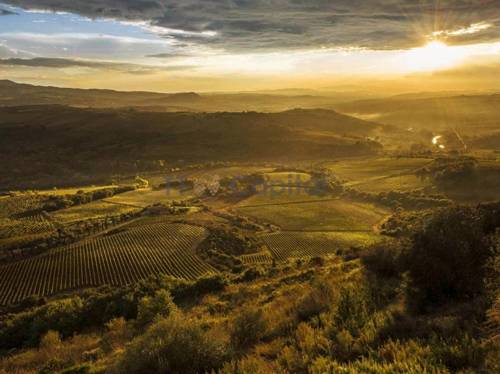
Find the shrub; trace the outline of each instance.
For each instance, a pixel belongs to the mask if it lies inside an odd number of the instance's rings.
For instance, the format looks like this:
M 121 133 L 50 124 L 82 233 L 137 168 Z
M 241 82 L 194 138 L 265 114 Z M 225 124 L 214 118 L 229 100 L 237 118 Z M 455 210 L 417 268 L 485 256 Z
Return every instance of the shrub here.
M 415 234 L 406 260 L 408 265 L 412 288 L 412 299 L 417 302 L 417 306 L 423 307 L 434 304 L 438 304 L 451 300 L 467 299 L 479 294 L 483 289 L 486 263 L 490 254 L 490 250 L 482 226 L 481 220 L 475 209 L 467 207 L 457 207 L 442 210 L 431 217 L 422 230 Z
M 298 317 L 301 320 L 306 321 L 318 316 L 322 313 L 328 311 L 336 300 L 338 295 L 338 293 L 334 290 L 326 279 L 320 278 L 313 283 L 310 291 L 300 298 L 297 302 L 296 309 Z
M 66 337 L 71 336 L 74 332 L 79 330 L 84 324 L 82 315 L 83 307 L 83 302 L 78 296 L 74 298 L 59 300 L 34 309 L 28 312 L 20 313 L 2 321 L 2 325 L 0 329 L 0 349 L 8 349 L 23 346 L 33 346 L 38 344 L 41 337 L 51 330 L 59 332 L 62 337 Z
M 169 317 L 161 319 L 152 324 L 146 333 L 135 339 L 126 350 L 115 368 L 118 373 L 140 374 L 144 373 L 171 374 L 181 373 L 186 374 L 204 373 L 219 369 L 228 356 L 227 347 L 221 339 L 216 339 L 205 330 L 201 322 L 187 319 L 179 313 L 172 313 Z
M 60 347 L 62 342 L 61 339 L 59 332 L 55 331 L 49 330 L 42 338 L 39 345 L 41 350 L 42 349 L 50 351 L 55 350 Z
M 253 281 L 266 275 L 266 270 L 261 266 L 252 266 L 245 270 L 241 276 L 240 275 L 240 279 L 244 282 L 248 282 Z
M 400 242 L 391 241 L 375 245 L 364 252 L 361 257 L 363 262 L 367 268 L 382 277 L 398 277 L 404 270 L 402 259 L 403 248 Z
M 264 335 L 267 329 L 267 324 L 263 317 L 263 312 L 259 309 L 255 307 L 249 307 L 249 308 L 242 310 L 235 318 L 232 324 L 231 333 L 231 342 L 236 349 L 242 349 L 250 347 L 259 341 Z
M 143 325 L 152 322 L 155 318 L 160 317 L 166 317 L 176 309 L 176 307 L 171 296 L 169 292 L 165 290 L 158 290 L 153 297 L 146 296 L 141 299 L 138 306 L 138 313 L 137 320 L 139 324 Z
M 276 373 L 278 372 L 274 366 L 266 361 L 260 357 L 251 356 L 247 356 L 238 361 L 232 361 L 228 363 L 224 364 L 223 368 L 219 372 L 219 374 L 263 374 Z

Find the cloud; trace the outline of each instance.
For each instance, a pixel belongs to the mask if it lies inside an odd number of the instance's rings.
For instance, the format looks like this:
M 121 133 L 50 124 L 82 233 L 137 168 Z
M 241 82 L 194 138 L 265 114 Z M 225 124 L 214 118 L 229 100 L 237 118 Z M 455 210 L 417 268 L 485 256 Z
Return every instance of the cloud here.
M 7 3 L 29 9 L 39 9 L 77 13 L 92 18 L 110 18 L 126 21 L 143 22 L 153 32 L 167 35 L 181 41 L 211 46 L 215 48 L 233 51 L 295 49 L 354 46 L 372 49 L 396 49 L 414 47 L 426 41 L 429 35 L 440 30 L 466 30 L 473 25 L 483 23 L 493 25 L 488 30 L 460 35 L 448 35 L 450 43 L 463 42 L 466 34 L 466 41 L 481 42 L 491 41 L 500 39 L 500 0 L 351 0 L 134 0 L 2 0 Z
M 145 55 L 145 57 L 149 58 L 166 59 L 171 59 L 188 57 L 192 57 L 194 55 L 193 54 L 178 52 L 171 52 L 167 53 L 161 53 Z
M 478 23 L 472 24 L 470 26 L 461 28 L 456 30 L 442 30 L 433 32 L 433 36 L 459 36 L 473 34 L 486 30 L 492 27 L 493 27 L 493 25 L 488 23 L 482 22 Z
M 18 14 L 12 11 L 8 11 L 10 10 L 0 8 L 0 16 L 5 16 L 18 15 Z
M 33 54 L 7 46 L 6 44 L 1 41 L 0 42 L 0 59 L 15 58 L 29 58 L 34 56 Z
M 0 34 L 0 40 L 4 45 L 32 53 L 42 57 L 97 59 L 103 59 L 103 56 L 111 56 L 116 60 L 129 60 L 141 56 L 157 53 L 168 53 L 174 50 L 174 48 L 169 40 L 159 38 L 153 39 L 111 35 L 92 33 L 48 33 L 50 34 L 27 32 L 5 32 Z
M 50 68 L 56 69 L 67 68 L 83 68 L 118 71 L 136 75 L 145 74 L 151 74 L 159 72 L 189 70 L 196 68 L 192 66 L 180 65 L 158 66 L 153 66 L 134 64 L 99 61 L 73 59 L 55 58 L 43 58 L 39 57 L 30 59 L 18 58 L 14 58 L 0 59 L 0 66 L 23 67 Z

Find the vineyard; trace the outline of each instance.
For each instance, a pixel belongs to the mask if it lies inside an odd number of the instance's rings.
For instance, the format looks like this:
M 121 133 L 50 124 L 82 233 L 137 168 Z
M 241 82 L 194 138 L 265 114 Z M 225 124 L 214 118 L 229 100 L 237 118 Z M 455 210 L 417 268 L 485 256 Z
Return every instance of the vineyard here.
M 144 279 L 153 274 L 163 274 L 186 279 L 193 279 L 216 270 L 199 258 L 195 253 L 195 248 L 206 237 L 206 230 L 202 227 L 179 224 L 163 224 L 159 223 L 135 228 L 95 239 L 85 241 L 38 256 L 6 265 L 0 266 L 0 306 L 16 303 L 32 295 L 49 296 L 63 291 L 105 285 L 125 285 Z
M 30 235 L 43 233 L 51 231 L 55 228 L 52 223 L 44 214 L 35 214 L 35 215 L 24 217 L 20 219 L 11 219 L 7 218 L 3 219 L 0 219 L 0 239 L 14 237 L 24 235 Z
M 246 265 L 267 264 L 271 264 L 272 262 L 272 258 L 269 254 L 264 252 L 259 253 L 243 255 L 239 256 L 240 260 Z
M 0 199 L 0 217 L 8 218 L 29 211 L 40 209 L 42 207 L 45 200 L 45 197 L 35 194 L 23 194 L 23 195 L 8 197 Z
M 262 238 L 269 248 L 274 258 L 280 261 L 285 261 L 290 258 L 322 256 L 337 253 L 337 251 L 352 247 L 360 247 L 371 244 L 378 240 L 378 236 L 371 233 L 344 233 L 340 232 L 336 233 L 331 232 L 315 233 L 289 232 L 281 232 L 265 235 Z

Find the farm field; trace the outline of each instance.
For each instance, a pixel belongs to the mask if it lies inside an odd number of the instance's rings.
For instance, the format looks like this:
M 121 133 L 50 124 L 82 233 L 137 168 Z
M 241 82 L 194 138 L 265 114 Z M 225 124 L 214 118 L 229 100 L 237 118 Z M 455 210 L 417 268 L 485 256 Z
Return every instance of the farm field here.
M 328 194 L 319 194 L 312 190 L 299 187 L 285 187 L 275 186 L 265 191 L 261 191 L 253 195 L 246 199 L 239 201 L 236 205 L 236 207 L 248 207 L 264 205 L 285 204 L 291 203 L 312 201 L 321 200 L 328 200 L 335 199 L 336 196 Z
M 385 177 L 411 173 L 415 170 L 429 163 L 432 160 L 423 158 L 376 158 L 372 159 L 365 159 L 345 160 L 337 162 L 328 162 L 321 165 L 331 170 L 340 178 L 350 182 L 356 181 L 357 182 L 367 181 L 381 177 Z
M 270 264 L 272 263 L 272 257 L 266 252 L 259 252 L 259 253 L 243 255 L 239 256 L 239 259 L 246 265 Z
M 364 233 L 321 232 L 312 232 L 308 233 L 302 232 L 280 232 L 272 234 L 264 235 L 261 237 L 267 245 L 274 258 L 279 261 L 285 261 L 290 258 L 295 258 L 321 256 L 335 254 L 340 250 L 347 249 L 351 247 L 363 247 L 379 241 L 381 237 L 373 233 L 368 232 Z
M 24 260 L 0 266 L 0 306 L 18 302 L 32 295 L 48 296 L 65 291 L 103 285 L 125 285 L 144 279 L 153 274 L 165 274 L 180 278 L 191 279 L 216 271 L 197 256 L 194 250 L 205 237 L 207 231 L 202 227 L 179 224 L 163 224 L 159 223 L 139 227 L 79 243 Z
M 6 218 L 24 213 L 27 211 L 35 210 L 42 207 L 43 198 L 37 194 L 22 194 L 10 197 L 5 197 L 0 200 L 0 217 Z
M 140 209 L 136 207 L 110 203 L 103 200 L 96 201 L 86 204 L 76 206 L 60 210 L 51 213 L 51 217 L 55 220 L 61 223 L 69 223 L 86 220 L 113 216 L 117 216 L 123 214 L 131 213 Z
M 408 191 L 412 191 L 417 189 L 428 188 L 432 186 L 432 184 L 429 180 L 425 181 L 414 175 L 403 175 L 386 178 L 387 177 L 378 178 L 371 180 L 351 183 L 347 185 L 364 192 L 370 192 L 377 193 L 381 192 L 400 191 L 404 192 Z
M 106 189 L 110 189 L 118 187 L 117 185 L 101 185 L 99 186 L 88 186 L 69 188 L 59 188 L 43 190 L 38 190 L 37 192 L 42 195 L 56 196 L 57 195 L 73 195 L 81 191 L 86 192 L 84 193 L 100 190 Z
M 17 236 L 26 235 L 38 234 L 50 231 L 54 229 L 53 225 L 44 215 L 40 214 L 36 214 L 34 215 L 25 217 L 18 219 L 10 219 L 8 218 L 0 219 L 0 239 L 8 238 Z
M 317 202 L 294 203 L 270 205 L 265 205 L 253 207 L 238 207 L 237 209 L 241 214 L 272 223 L 280 227 L 284 230 L 301 231 L 371 231 L 373 226 L 381 220 L 388 213 L 384 210 L 370 204 L 358 203 L 340 199 Z
M 311 181 L 311 175 L 306 173 L 292 172 L 272 172 L 268 173 L 265 173 L 264 176 L 266 179 L 268 184 L 272 186 L 282 186 L 303 187 L 307 187 L 309 182 Z
M 151 186 L 154 186 L 165 183 L 167 181 L 181 181 L 185 179 L 196 179 L 211 178 L 215 176 L 218 178 L 226 178 L 235 177 L 261 172 L 263 173 L 272 171 L 272 168 L 261 166 L 230 166 L 226 167 L 223 167 L 195 169 L 182 170 L 178 171 L 161 173 L 157 173 L 149 175 L 144 175 L 144 178 L 149 182 Z M 131 184 L 134 180 L 130 180 Z
M 140 189 L 116 195 L 110 198 L 103 200 L 104 202 L 123 205 L 127 205 L 131 207 L 142 208 L 158 203 L 168 203 L 174 200 L 182 200 L 194 197 L 193 190 L 186 191 L 182 191 L 172 188 L 155 190 L 147 189 Z

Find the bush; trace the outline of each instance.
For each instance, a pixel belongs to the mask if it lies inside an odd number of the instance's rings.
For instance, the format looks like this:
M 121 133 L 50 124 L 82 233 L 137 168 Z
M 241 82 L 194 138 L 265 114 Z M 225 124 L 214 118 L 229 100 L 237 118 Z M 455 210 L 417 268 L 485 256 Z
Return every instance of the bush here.
M 214 338 L 203 327 L 201 322 L 186 319 L 178 313 L 172 313 L 169 317 L 158 320 L 142 335 L 135 339 L 123 354 L 116 368 L 118 373 L 140 374 L 147 373 L 191 374 L 208 372 L 219 369 L 228 356 L 226 344 L 219 339 Z
M 20 313 L 11 317 L 6 317 L 2 322 L 0 330 L 0 349 L 9 349 L 24 346 L 33 346 L 38 344 L 41 337 L 51 330 L 58 332 L 63 337 L 71 336 L 73 332 L 77 331 L 85 324 L 82 316 L 83 306 L 82 300 L 78 297 L 69 299 L 65 299 L 53 302 L 37 308 L 29 312 Z
M 324 278 L 320 278 L 313 283 L 310 291 L 297 300 L 296 310 L 299 320 L 306 321 L 318 316 L 322 313 L 328 311 L 332 306 L 336 300 L 338 295 L 337 291 L 333 289 L 328 281 Z
M 255 307 L 250 307 L 241 311 L 234 319 L 231 330 L 231 342 L 236 349 L 242 349 L 250 347 L 259 341 L 264 335 L 267 329 L 267 324 L 263 317 L 263 312 L 259 309 Z
M 402 259 L 403 248 L 400 242 L 391 241 L 375 245 L 364 252 L 361 257 L 363 262 L 368 269 L 380 276 L 389 278 L 399 276 L 404 270 Z
M 485 266 L 490 255 L 490 251 L 486 236 L 483 231 L 482 222 L 475 209 L 467 207 L 457 207 L 442 210 L 431 217 L 422 230 L 418 231 L 413 237 L 412 244 L 406 259 L 408 266 L 412 289 L 411 299 L 417 302 L 417 306 L 424 307 L 428 305 L 438 304 L 453 300 L 467 299 L 482 293 L 485 273 Z
M 267 273 L 265 269 L 261 266 L 254 266 L 247 268 L 240 277 L 240 279 L 244 282 L 250 282 L 262 277 Z
M 166 317 L 170 315 L 176 308 L 172 298 L 169 292 L 165 290 L 158 290 L 153 297 L 146 296 L 141 299 L 138 306 L 138 313 L 137 320 L 139 324 L 144 325 L 151 322 L 156 318 L 161 317 Z

